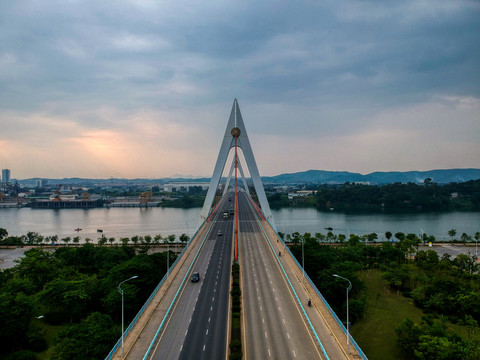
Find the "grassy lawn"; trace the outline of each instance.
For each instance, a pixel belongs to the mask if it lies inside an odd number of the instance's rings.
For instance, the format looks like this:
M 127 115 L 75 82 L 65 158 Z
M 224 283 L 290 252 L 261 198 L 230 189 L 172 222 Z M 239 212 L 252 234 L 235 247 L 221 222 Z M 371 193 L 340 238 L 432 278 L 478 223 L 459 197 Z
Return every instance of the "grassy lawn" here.
M 364 317 L 352 326 L 351 334 L 370 360 L 397 359 L 403 359 L 400 354 L 396 346 L 396 339 L 395 328 L 407 317 L 418 323 L 421 319 L 423 312 L 413 305 L 413 301 L 410 299 L 391 291 L 386 291 L 382 285 L 381 274 L 380 270 L 370 270 L 360 273 L 359 278 L 364 281 L 367 288 L 367 305 Z
M 49 350 L 53 344 L 53 340 L 58 334 L 62 330 L 70 326 L 70 324 L 62 325 L 50 325 L 43 321 L 44 320 L 35 319 L 31 322 L 34 325 L 45 330 L 45 338 L 47 342 L 48 346 L 47 350 L 37 354 L 38 360 L 46 360 L 50 359 L 50 354 Z
M 413 304 L 413 300 L 400 295 L 395 291 L 389 291 L 382 286 L 381 274 L 381 270 L 368 270 L 360 272 L 359 277 L 366 284 L 367 305 L 364 317 L 352 326 L 351 333 L 355 340 L 359 345 L 370 360 L 381 360 L 385 359 L 400 360 L 404 359 L 396 346 L 396 341 L 397 337 L 394 329 L 407 317 L 418 323 L 422 321 L 423 311 Z M 448 322 L 448 329 L 454 332 L 467 340 L 468 329 L 464 326 Z M 478 331 L 474 336 L 480 340 L 480 334 Z

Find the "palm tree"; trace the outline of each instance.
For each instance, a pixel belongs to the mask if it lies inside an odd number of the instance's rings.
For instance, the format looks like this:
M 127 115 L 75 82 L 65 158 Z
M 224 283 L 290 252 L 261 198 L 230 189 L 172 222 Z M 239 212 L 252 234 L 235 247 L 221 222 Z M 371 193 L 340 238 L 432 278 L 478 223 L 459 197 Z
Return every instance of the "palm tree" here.
M 150 235 L 145 235 L 144 240 L 147 245 L 149 245 L 150 244 L 152 240 L 152 236 Z
M 454 238 L 455 236 L 457 232 L 456 233 L 456 229 L 452 229 L 454 228 L 450 229 L 448 232 L 448 234 L 451 238 L 453 244 Z
M 464 232 L 463 234 L 462 232 L 461 238 L 462 242 L 466 243 L 467 242 L 471 240 L 471 236 L 470 236 Z
M 158 234 L 154 236 L 154 242 L 155 244 L 159 244 L 162 240 L 162 235 L 160 234 Z
M 385 232 L 385 236 L 387 239 L 387 241 L 390 241 L 390 239 L 392 236 L 393 235 L 392 232 L 388 231 Z
M 184 233 L 180 235 L 179 240 L 183 243 L 184 243 L 188 242 L 189 238 L 185 233 Z
M 134 244 L 136 247 L 139 241 L 139 236 L 136 236 L 136 235 L 132 237 L 131 240 Z

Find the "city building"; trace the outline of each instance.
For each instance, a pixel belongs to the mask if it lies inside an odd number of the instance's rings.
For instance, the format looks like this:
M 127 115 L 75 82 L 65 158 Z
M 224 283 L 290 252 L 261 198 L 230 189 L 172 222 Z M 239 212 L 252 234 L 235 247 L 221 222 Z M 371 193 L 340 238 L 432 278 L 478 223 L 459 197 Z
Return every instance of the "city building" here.
M 10 183 L 10 177 L 11 173 L 9 169 L 2 169 L 2 175 L 1 182 L 4 183 Z
M 208 189 L 209 185 L 209 183 L 193 182 L 186 182 L 182 183 L 178 182 L 179 183 L 174 183 L 164 184 L 164 191 L 168 192 L 177 191 L 188 191 L 190 187 L 200 186 L 204 190 Z
M 45 187 L 48 183 L 48 179 L 38 179 L 40 180 L 36 180 L 36 186 L 37 188 L 41 188 Z

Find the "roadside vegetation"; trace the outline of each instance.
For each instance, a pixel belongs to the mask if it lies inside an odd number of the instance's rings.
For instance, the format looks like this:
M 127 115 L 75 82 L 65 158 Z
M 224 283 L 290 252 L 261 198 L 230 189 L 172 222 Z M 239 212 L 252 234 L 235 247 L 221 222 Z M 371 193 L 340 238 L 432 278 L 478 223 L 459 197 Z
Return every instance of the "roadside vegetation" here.
M 375 243 L 379 235 L 374 233 L 347 236 L 329 231 L 325 233 L 279 234 L 289 245 L 294 256 L 302 263 L 302 245 L 304 249 L 305 270 L 341 319 L 346 320 L 345 283 L 332 276 L 336 274 L 351 280 L 353 287 L 349 294 L 349 317 L 352 324 L 352 334 L 370 359 L 480 359 L 479 333 L 480 309 L 480 284 L 479 265 L 474 257 L 459 254 L 455 259 L 445 254 L 441 257 L 433 250 L 419 250 L 418 245 L 423 241 L 435 241 L 434 237 L 424 233 L 420 239 L 416 234 L 392 233 L 387 231 L 384 235 L 388 242 Z M 120 336 L 121 298 L 117 287 L 120 282 L 137 274 L 137 279 L 124 284 L 126 324 L 132 318 L 164 275 L 168 264 L 173 264 L 176 255 L 172 252 L 150 253 L 152 244 L 173 244 L 176 239 L 175 235 L 164 236 L 158 235 L 117 239 L 100 238 L 97 245 L 90 243 L 79 245 L 75 239 L 53 239 L 58 243 L 62 242 L 65 246 L 29 249 L 15 267 L 0 271 L 0 341 L 3 345 L 0 351 L 0 359 L 16 360 L 27 359 L 66 359 L 103 358 Z M 238 264 L 232 266 L 232 326 L 231 359 L 241 357 L 241 343 L 239 337 L 240 294 Z M 34 232 L 18 237 L 9 237 L 6 229 L 0 229 L 0 243 L 18 245 L 51 243 Z M 454 228 L 448 232 L 452 242 L 480 240 L 480 231 L 473 235 L 461 234 L 459 238 Z M 183 242 L 189 241 L 184 233 L 178 239 Z
M 460 254 L 453 260 L 447 253 L 440 258 L 434 250 L 418 251 L 416 247 L 420 240 L 413 234 L 394 234 L 401 238 L 395 244 L 385 242 L 371 246 L 367 245 L 368 235 L 362 236 L 352 235 L 338 246 L 329 246 L 324 242 L 328 235 L 314 234 L 279 234 L 291 242 L 291 251 L 302 264 L 302 243 L 304 247 L 305 270 L 340 318 L 346 320 L 345 283 L 337 280 L 332 274 L 337 274 L 350 280 L 353 286 L 350 292 L 349 307 L 349 316 L 352 323 L 352 334 L 370 359 L 480 359 L 479 325 L 480 319 L 480 284 L 479 265 L 474 257 Z
M 122 281 L 135 275 L 139 277 L 122 285 L 124 292 L 126 325 L 132 319 L 167 271 L 167 264 L 172 264 L 177 256 L 172 252 L 165 252 L 148 254 L 144 247 L 119 245 L 107 247 L 89 244 L 76 247 L 61 247 L 54 250 L 50 249 L 34 248 L 25 252 L 25 257 L 18 260 L 18 264 L 14 267 L 0 272 L 0 358 L 12 360 L 73 359 L 103 359 L 121 335 L 121 297 L 118 291 L 118 285 Z

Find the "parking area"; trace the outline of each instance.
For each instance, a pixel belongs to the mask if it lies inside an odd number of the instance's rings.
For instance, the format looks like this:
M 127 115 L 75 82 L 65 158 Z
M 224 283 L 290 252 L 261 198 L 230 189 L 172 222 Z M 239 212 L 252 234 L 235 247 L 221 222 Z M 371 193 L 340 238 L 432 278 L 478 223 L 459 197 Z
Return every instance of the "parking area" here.
M 446 253 L 450 255 L 453 260 L 457 255 L 462 254 L 470 255 L 470 256 L 478 254 L 477 251 L 475 244 L 468 245 L 458 244 L 436 244 L 430 247 L 427 245 L 419 246 L 419 250 L 433 250 L 438 253 L 440 257 Z M 478 260 L 478 255 L 477 256 L 477 262 Z M 480 252 L 480 249 L 477 250 Z

